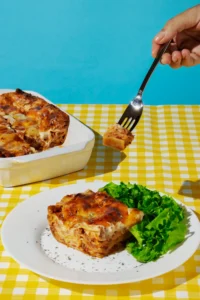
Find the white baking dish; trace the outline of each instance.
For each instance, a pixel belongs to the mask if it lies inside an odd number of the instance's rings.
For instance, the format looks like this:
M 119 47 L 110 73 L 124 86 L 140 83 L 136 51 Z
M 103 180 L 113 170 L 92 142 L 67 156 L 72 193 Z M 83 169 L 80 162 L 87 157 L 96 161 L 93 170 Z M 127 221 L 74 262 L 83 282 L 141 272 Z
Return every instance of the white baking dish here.
M 9 158 L 0 158 L 0 185 L 7 187 L 16 186 L 57 177 L 83 169 L 87 163 L 91 155 L 95 139 L 94 133 L 90 129 L 75 118 L 70 115 L 70 123 L 67 138 L 65 142 L 62 146 L 52 148 L 42 152 L 28 155 Z M 34 91 L 26 91 L 42 98 L 48 102 L 54 104 L 42 96 Z M 0 89 L 0 94 L 10 92 L 15 90 Z

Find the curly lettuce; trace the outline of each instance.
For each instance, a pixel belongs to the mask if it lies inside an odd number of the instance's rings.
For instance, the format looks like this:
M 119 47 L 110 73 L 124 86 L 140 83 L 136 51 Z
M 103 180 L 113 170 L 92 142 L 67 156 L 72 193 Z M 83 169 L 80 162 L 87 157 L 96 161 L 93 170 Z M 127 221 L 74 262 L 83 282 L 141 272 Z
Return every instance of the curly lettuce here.
M 111 182 L 100 189 L 100 191 L 104 191 L 114 198 L 124 203 L 130 208 L 137 208 L 145 213 L 144 218 L 140 223 L 133 226 L 130 230 L 132 237 L 127 243 L 126 247 L 129 253 L 130 253 L 139 261 L 143 263 L 154 261 L 170 250 L 172 250 L 179 244 L 184 241 L 187 231 L 187 227 L 184 209 L 171 197 L 165 195 L 161 196 L 157 191 L 153 191 L 148 189 L 144 186 L 130 183 L 126 184 L 122 182 L 118 184 Z

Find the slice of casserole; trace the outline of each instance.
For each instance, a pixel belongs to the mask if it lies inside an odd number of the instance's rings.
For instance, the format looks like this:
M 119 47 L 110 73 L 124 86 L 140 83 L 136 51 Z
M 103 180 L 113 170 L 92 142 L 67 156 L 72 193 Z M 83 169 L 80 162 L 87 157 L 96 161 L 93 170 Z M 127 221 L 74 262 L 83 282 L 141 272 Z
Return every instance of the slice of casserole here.
M 36 138 L 37 141 L 40 141 L 41 144 L 43 149 L 47 149 L 55 146 L 63 144 L 67 135 L 69 124 L 69 116 L 58 108 L 51 104 L 46 103 L 48 104 L 44 105 L 41 109 L 38 109 L 38 107 L 31 109 L 27 112 L 27 117 L 30 119 L 34 120 L 38 120 L 39 134 L 39 138 L 40 139 Z
M 35 152 L 42 151 L 52 147 L 62 145 L 67 137 L 68 129 L 70 120 L 68 115 L 55 106 L 50 104 L 40 97 L 34 96 L 18 89 L 14 92 L 7 93 L 0 95 L 0 114 L 6 121 L 11 128 L 23 142 L 29 144 L 29 147 L 35 148 Z M 25 152 L 20 155 L 28 154 L 25 150 Z
M 130 131 L 128 129 L 124 128 L 118 124 L 117 124 L 110 126 L 103 136 L 103 144 L 106 146 L 108 146 L 118 150 L 122 151 L 133 141 L 134 137 Z
M 59 202 L 55 205 L 48 206 L 48 220 L 51 231 L 56 240 L 68 246 L 81 251 L 94 257 L 104 257 L 118 250 L 122 247 L 123 243 L 130 235 L 129 230 L 132 226 L 141 221 L 143 217 L 143 213 L 137 209 L 128 208 L 126 205 L 114 199 L 104 192 L 93 192 L 89 190 L 84 193 L 75 194 L 66 196 Z
M 17 156 L 34 153 L 35 151 L 32 147 L 19 136 L 10 126 L 5 119 L 1 116 L 0 117 L 0 157 L 10 157 Z

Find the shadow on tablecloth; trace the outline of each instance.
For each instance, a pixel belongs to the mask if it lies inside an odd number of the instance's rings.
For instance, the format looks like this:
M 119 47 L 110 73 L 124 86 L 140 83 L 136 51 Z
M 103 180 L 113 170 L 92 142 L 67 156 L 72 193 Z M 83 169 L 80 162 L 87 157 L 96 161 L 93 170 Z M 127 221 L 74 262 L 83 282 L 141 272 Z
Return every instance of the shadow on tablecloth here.
M 125 153 L 119 151 L 103 145 L 103 139 L 101 135 L 97 132 L 93 130 L 93 131 L 95 135 L 95 143 L 91 157 L 85 168 L 79 171 L 59 177 L 54 178 L 49 180 L 43 181 L 43 183 L 49 183 L 53 185 L 58 185 L 64 182 L 64 181 L 69 182 L 75 180 L 79 180 L 102 175 L 112 172 L 116 170 L 118 166 L 126 157 Z
M 194 181 L 189 180 L 185 180 L 180 188 L 178 192 L 178 194 L 186 197 L 190 197 L 196 199 L 196 200 L 200 200 L 200 180 Z

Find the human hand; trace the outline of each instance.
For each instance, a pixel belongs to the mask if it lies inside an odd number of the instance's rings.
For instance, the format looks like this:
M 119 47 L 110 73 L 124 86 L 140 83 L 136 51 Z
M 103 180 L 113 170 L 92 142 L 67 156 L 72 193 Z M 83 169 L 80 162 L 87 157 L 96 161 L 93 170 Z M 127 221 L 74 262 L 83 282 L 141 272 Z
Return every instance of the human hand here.
M 190 67 L 195 65 L 200 64 L 200 5 L 197 5 L 176 16 L 167 22 L 164 27 L 156 36 L 153 41 L 152 46 L 152 54 L 155 58 L 161 46 L 161 45 L 173 39 L 173 41 L 169 47 L 166 53 L 162 56 L 161 63 L 170 65 L 173 68 L 178 68 L 182 66 Z

